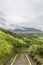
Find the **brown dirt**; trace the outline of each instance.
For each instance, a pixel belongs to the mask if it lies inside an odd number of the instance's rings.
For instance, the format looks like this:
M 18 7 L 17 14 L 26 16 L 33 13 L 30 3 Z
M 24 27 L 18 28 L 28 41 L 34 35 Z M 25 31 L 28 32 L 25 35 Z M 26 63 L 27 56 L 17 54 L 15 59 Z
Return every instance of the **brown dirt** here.
M 17 59 L 13 65 L 28 65 L 27 58 L 26 60 L 25 54 L 21 54 L 18 59 Z

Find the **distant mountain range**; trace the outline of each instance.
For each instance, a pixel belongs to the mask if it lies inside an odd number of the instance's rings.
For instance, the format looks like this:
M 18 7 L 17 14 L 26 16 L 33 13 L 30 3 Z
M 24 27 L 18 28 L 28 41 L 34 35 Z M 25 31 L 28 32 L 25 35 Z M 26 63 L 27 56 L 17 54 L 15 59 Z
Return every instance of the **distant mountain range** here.
M 39 29 L 32 28 L 24 27 L 16 27 L 18 28 L 13 29 L 15 30 L 9 29 L 9 31 L 16 32 L 43 32 Z

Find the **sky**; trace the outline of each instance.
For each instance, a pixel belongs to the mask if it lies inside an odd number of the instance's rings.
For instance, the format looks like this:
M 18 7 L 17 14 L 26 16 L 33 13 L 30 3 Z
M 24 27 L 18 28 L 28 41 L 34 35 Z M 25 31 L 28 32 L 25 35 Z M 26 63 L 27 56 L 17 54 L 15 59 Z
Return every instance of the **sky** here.
M 10 29 L 14 29 L 16 27 L 23 27 L 21 26 L 26 27 L 31 27 L 43 30 L 43 0 L 0 0 L 0 27 L 9 28 Z

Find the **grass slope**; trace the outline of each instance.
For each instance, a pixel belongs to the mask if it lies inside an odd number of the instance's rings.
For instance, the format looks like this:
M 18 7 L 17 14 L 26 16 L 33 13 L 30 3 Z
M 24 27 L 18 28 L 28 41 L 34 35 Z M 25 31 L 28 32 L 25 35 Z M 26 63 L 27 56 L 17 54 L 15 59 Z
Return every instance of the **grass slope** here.
M 15 37 L 9 33 L 7 35 L 7 31 L 5 32 L 4 28 L 2 31 L 0 28 L 0 65 L 6 65 L 7 61 L 8 61 L 14 53 L 14 56 L 17 52 L 21 52 L 22 47 L 26 44 L 23 42 L 24 41 L 20 39 L 20 41 L 18 37 Z M 16 36 L 17 36 L 17 35 L 16 34 Z
M 6 65 L 6 63 L 7 63 L 9 59 L 11 59 L 12 56 L 22 51 L 23 50 L 24 52 L 25 49 L 29 51 L 31 57 L 34 57 L 35 60 L 36 58 L 38 62 L 43 63 L 43 37 L 37 36 L 37 37 L 33 35 L 34 36 L 30 36 L 23 34 L 19 34 L 13 33 L 9 31 L 5 30 L 1 28 L 0 29 L 0 65 Z M 41 65 L 41 64 L 40 63 L 40 65 Z
M 29 52 L 31 57 L 35 59 L 37 59 L 38 62 L 43 63 L 43 37 L 33 38 L 35 37 L 29 37 L 25 39 L 25 41 L 27 44 L 27 48 Z M 40 63 L 40 65 L 41 65 L 41 64 Z

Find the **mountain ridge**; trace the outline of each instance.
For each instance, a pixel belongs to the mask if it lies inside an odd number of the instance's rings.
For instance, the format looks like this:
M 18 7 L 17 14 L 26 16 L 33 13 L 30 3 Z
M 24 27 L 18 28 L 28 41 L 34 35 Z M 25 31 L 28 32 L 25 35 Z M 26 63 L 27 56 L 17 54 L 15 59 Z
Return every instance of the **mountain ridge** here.
M 12 30 L 13 29 L 8 29 L 9 31 L 16 32 L 42 32 L 42 30 L 34 28 L 24 27 L 18 27 L 16 28 Z

